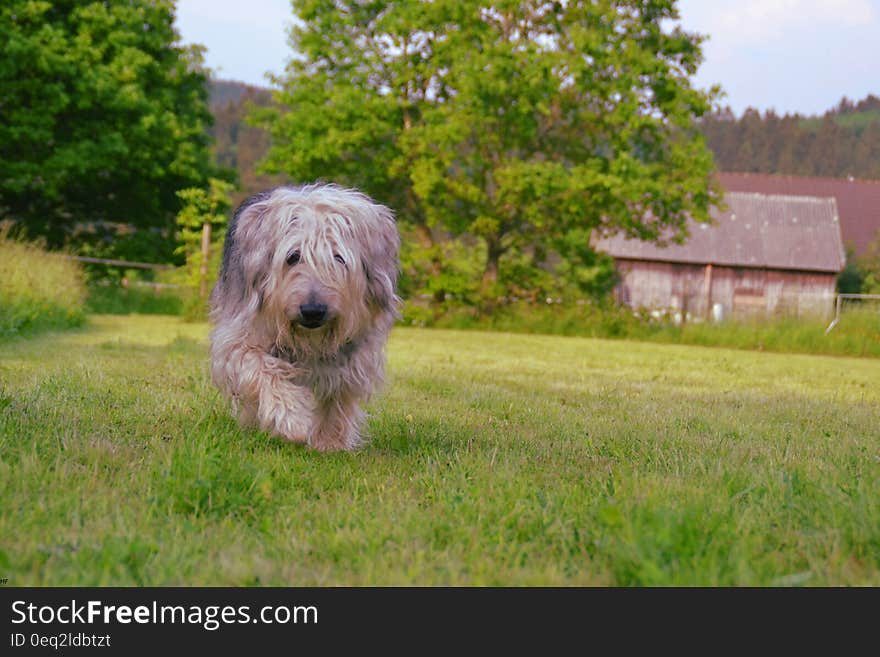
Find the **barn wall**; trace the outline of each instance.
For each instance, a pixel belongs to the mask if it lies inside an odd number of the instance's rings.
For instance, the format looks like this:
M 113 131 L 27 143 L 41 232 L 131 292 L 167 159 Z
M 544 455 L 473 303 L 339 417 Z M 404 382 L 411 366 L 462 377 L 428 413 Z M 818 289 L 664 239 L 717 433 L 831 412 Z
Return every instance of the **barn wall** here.
M 635 309 L 665 310 L 694 318 L 707 318 L 719 310 L 723 317 L 747 318 L 757 316 L 791 315 L 828 317 L 833 308 L 836 276 L 832 273 L 773 270 L 699 265 L 618 259 L 616 263 L 621 280 L 615 292 L 618 300 Z

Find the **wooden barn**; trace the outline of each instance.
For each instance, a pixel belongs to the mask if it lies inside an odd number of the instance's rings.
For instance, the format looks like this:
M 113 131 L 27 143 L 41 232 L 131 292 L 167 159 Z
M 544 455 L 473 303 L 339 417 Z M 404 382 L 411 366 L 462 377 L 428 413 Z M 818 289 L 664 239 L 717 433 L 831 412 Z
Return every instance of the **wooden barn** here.
M 730 192 L 725 197 L 727 207 L 724 211 L 712 210 L 713 224 L 689 223 L 690 238 L 684 243 L 664 246 L 616 235 L 600 238 L 593 245 L 615 258 L 620 280 L 615 292 L 619 300 L 632 308 L 668 312 L 680 320 L 739 318 L 780 314 L 828 316 L 833 307 L 836 277 L 846 263 L 835 199 L 798 196 L 782 196 Z
M 763 174 L 719 172 L 716 177 L 725 192 L 746 192 L 775 195 L 822 197 L 831 197 L 835 199 L 839 215 L 840 228 L 844 246 L 859 256 L 867 255 L 871 242 L 880 238 L 880 180 L 846 179 Z

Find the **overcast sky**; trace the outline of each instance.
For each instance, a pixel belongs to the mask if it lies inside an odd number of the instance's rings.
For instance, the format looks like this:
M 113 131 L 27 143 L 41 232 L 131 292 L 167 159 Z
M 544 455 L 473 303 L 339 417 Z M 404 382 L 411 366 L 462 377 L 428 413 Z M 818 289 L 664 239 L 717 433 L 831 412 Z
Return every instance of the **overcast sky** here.
M 709 36 L 704 48 L 705 61 L 695 79 L 702 89 L 719 82 L 726 93 L 721 104 L 729 105 L 739 114 L 748 106 L 785 113 L 819 114 L 836 105 L 844 95 L 856 101 L 871 93 L 880 96 L 880 0 L 680 0 L 681 23 L 688 30 Z M 293 16 L 289 0 L 178 0 L 178 28 L 185 42 L 207 46 L 206 61 L 217 77 L 268 86 L 266 72 L 281 73 L 290 54 L 286 32 Z

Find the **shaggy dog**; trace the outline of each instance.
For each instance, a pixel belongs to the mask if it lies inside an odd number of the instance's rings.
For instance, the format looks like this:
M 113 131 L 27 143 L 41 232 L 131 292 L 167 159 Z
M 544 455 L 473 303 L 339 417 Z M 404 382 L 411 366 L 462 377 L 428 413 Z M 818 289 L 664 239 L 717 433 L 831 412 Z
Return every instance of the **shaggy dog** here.
M 361 425 L 365 415 L 359 406 L 383 380 L 384 346 L 401 304 L 396 292 L 399 238 L 392 212 L 359 192 L 330 185 L 316 184 L 299 187 L 283 187 L 251 196 L 235 211 L 226 238 L 220 275 L 212 294 L 211 364 L 213 381 L 230 400 L 242 426 L 252 426 L 322 451 L 351 450 L 362 444 Z

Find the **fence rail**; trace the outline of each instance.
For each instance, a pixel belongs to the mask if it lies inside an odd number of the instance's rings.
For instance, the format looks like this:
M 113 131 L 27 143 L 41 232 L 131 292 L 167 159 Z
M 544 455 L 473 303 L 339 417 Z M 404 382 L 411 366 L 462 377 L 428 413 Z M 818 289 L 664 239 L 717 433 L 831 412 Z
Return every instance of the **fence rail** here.
M 165 289 L 185 289 L 190 286 L 168 283 L 161 283 L 146 281 L 129 281 L 125 278 L 119 283 L 108 281 L 98 281 L 92 284 L 102 287 L 113 287 L 120 286 L 124 288 L 133 287 L 148 287 L 157 291 Z
M 100 258 L 83 256 L 79 256 L 62 254 L 61 257 L 87 263 L 104 264 L 129 268 L 151 269 L 162 270 L 174 269 L 174 265 L 149 263 Z
M 880 294 L 841 293 L 836 295 L 835 314 L 834 318 L 825 331 L 826 336 L 839 323 L 842 303 L 842 299 L 867 300 L 876 300 L 880 301 Z

